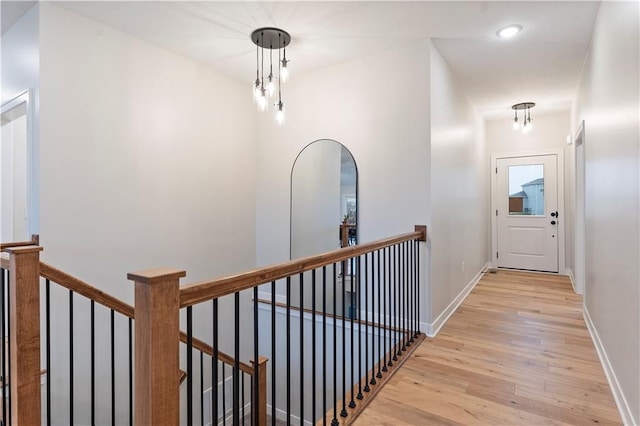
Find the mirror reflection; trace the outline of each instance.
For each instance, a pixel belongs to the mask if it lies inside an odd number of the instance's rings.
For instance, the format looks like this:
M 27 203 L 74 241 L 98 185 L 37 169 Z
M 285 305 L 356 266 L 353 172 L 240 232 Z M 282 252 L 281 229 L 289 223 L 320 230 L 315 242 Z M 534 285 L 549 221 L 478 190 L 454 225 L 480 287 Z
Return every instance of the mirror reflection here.
M 332 251 L 345 246 L 357 244 L 357 218 L 358 214 L 357 197 L 357 168 L 353 156 L 343 145 L 333 140 L 323 139 L 311 143 L 301 151 L 294 163 L 291 175 L 291 260 Z M 350 316 L 350 307 L 358 290 L 354 286 L 356 281 L 352 274 L 355 268 L 349 261 L 327 270 L 326 295 L 332 300 L 327 300 L 327 311 L 341 315 L 345 312 Z M 291 296 L 293 306 L 300 306 L 299 286 L 294 282 Z M 301 296 L 305 308 L 311 308 L 312 295 L 310 290 Z M 316 296 L 319 301 L 322 294 L 321 277 L 316 277 L 318 281 Z M 333 309 L 333 276 L 336 280 L 336 310 Z M 311 281 L 312 276 L 302 278 Z

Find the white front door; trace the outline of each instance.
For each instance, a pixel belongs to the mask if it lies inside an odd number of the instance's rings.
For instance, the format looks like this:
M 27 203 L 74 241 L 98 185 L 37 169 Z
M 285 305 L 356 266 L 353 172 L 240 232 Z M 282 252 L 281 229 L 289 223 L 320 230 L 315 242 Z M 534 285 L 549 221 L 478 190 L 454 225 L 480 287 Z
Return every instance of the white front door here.
M 558 204 L 558 168 L 556 155 L 542 155 L 526 157 L 498 158 L 496 162 L 496 186 L 497 245 L 496 258 L 499 267 L 551 272 L 558 272 L 558 223 L 559 219 Z

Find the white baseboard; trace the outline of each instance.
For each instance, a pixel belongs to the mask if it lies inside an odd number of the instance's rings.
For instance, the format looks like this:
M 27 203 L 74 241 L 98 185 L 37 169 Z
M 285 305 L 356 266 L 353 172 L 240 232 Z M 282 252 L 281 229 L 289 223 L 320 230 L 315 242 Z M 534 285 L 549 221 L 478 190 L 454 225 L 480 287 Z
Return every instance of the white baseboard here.
M 284 422 L 288 420 L 286 411 L 276 408 L 276 418 Z M 300 425 L 300 416 L 291 415 L 291 424 L 298 426 Z M 271 416 L 272 410 L 272 406 L 269 404 L 267 404 L 267 414 Z M 304 425 L 314 426 L 312 422 L 305 420 Z
M 486 263 L 481 269 L 459 294 L 436 319 L 433 323 L 420 323 L 421 327 L 425 332 L 428 337 L 435 337 L 442 327 L 477 284 L 483 275 L 490 266 L 490 263 Z
M 565 276 L 566 274 L 570 279 L 574 293 L 578 294 L 577 288 L 576 285 L 575 278 L 571 269 L 569 268 L 567 268 L 565 272 Z
M 583 305 L 583 316 L 600 360 L 613 395 L 619 412 L 625 425 L 638 425 L 638 422 L 634 418 L 630 408 L 618 381 L 618 380 L 601 341 L 587 309 L 586 305 Z

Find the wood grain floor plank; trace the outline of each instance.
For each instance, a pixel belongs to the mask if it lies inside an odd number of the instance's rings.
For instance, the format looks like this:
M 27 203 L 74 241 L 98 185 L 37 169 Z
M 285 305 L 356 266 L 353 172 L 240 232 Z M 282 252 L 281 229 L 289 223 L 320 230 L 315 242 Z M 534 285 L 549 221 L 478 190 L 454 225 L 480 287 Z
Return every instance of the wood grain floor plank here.
M 435 338 L 425 340 L 355 422 L 359 425 L 435 425 L 462 424 L 483 425 L 595 424 L 612 425 L 622 423 L 599 360 L 582 316 L 582 298 L 574 293 L 567 277 L 552 275 L 500 270 L 497 274 L 486 274 Z

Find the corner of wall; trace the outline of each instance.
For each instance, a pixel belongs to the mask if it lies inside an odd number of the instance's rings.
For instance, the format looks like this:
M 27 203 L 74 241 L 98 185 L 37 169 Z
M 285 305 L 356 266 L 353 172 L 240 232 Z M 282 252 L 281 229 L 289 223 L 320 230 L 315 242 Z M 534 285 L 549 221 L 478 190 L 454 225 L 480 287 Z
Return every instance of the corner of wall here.
M 587 306 L 583 303 L 583 316 L 597 353 L 604 370 L 604 372 L 610 387 L 619 412 L 625 425 L 638 425 L 639 423 L 634 419 L 632 411 L 625 397 L 624 393 L 616 375 L 614 369 L 589 313 Z

